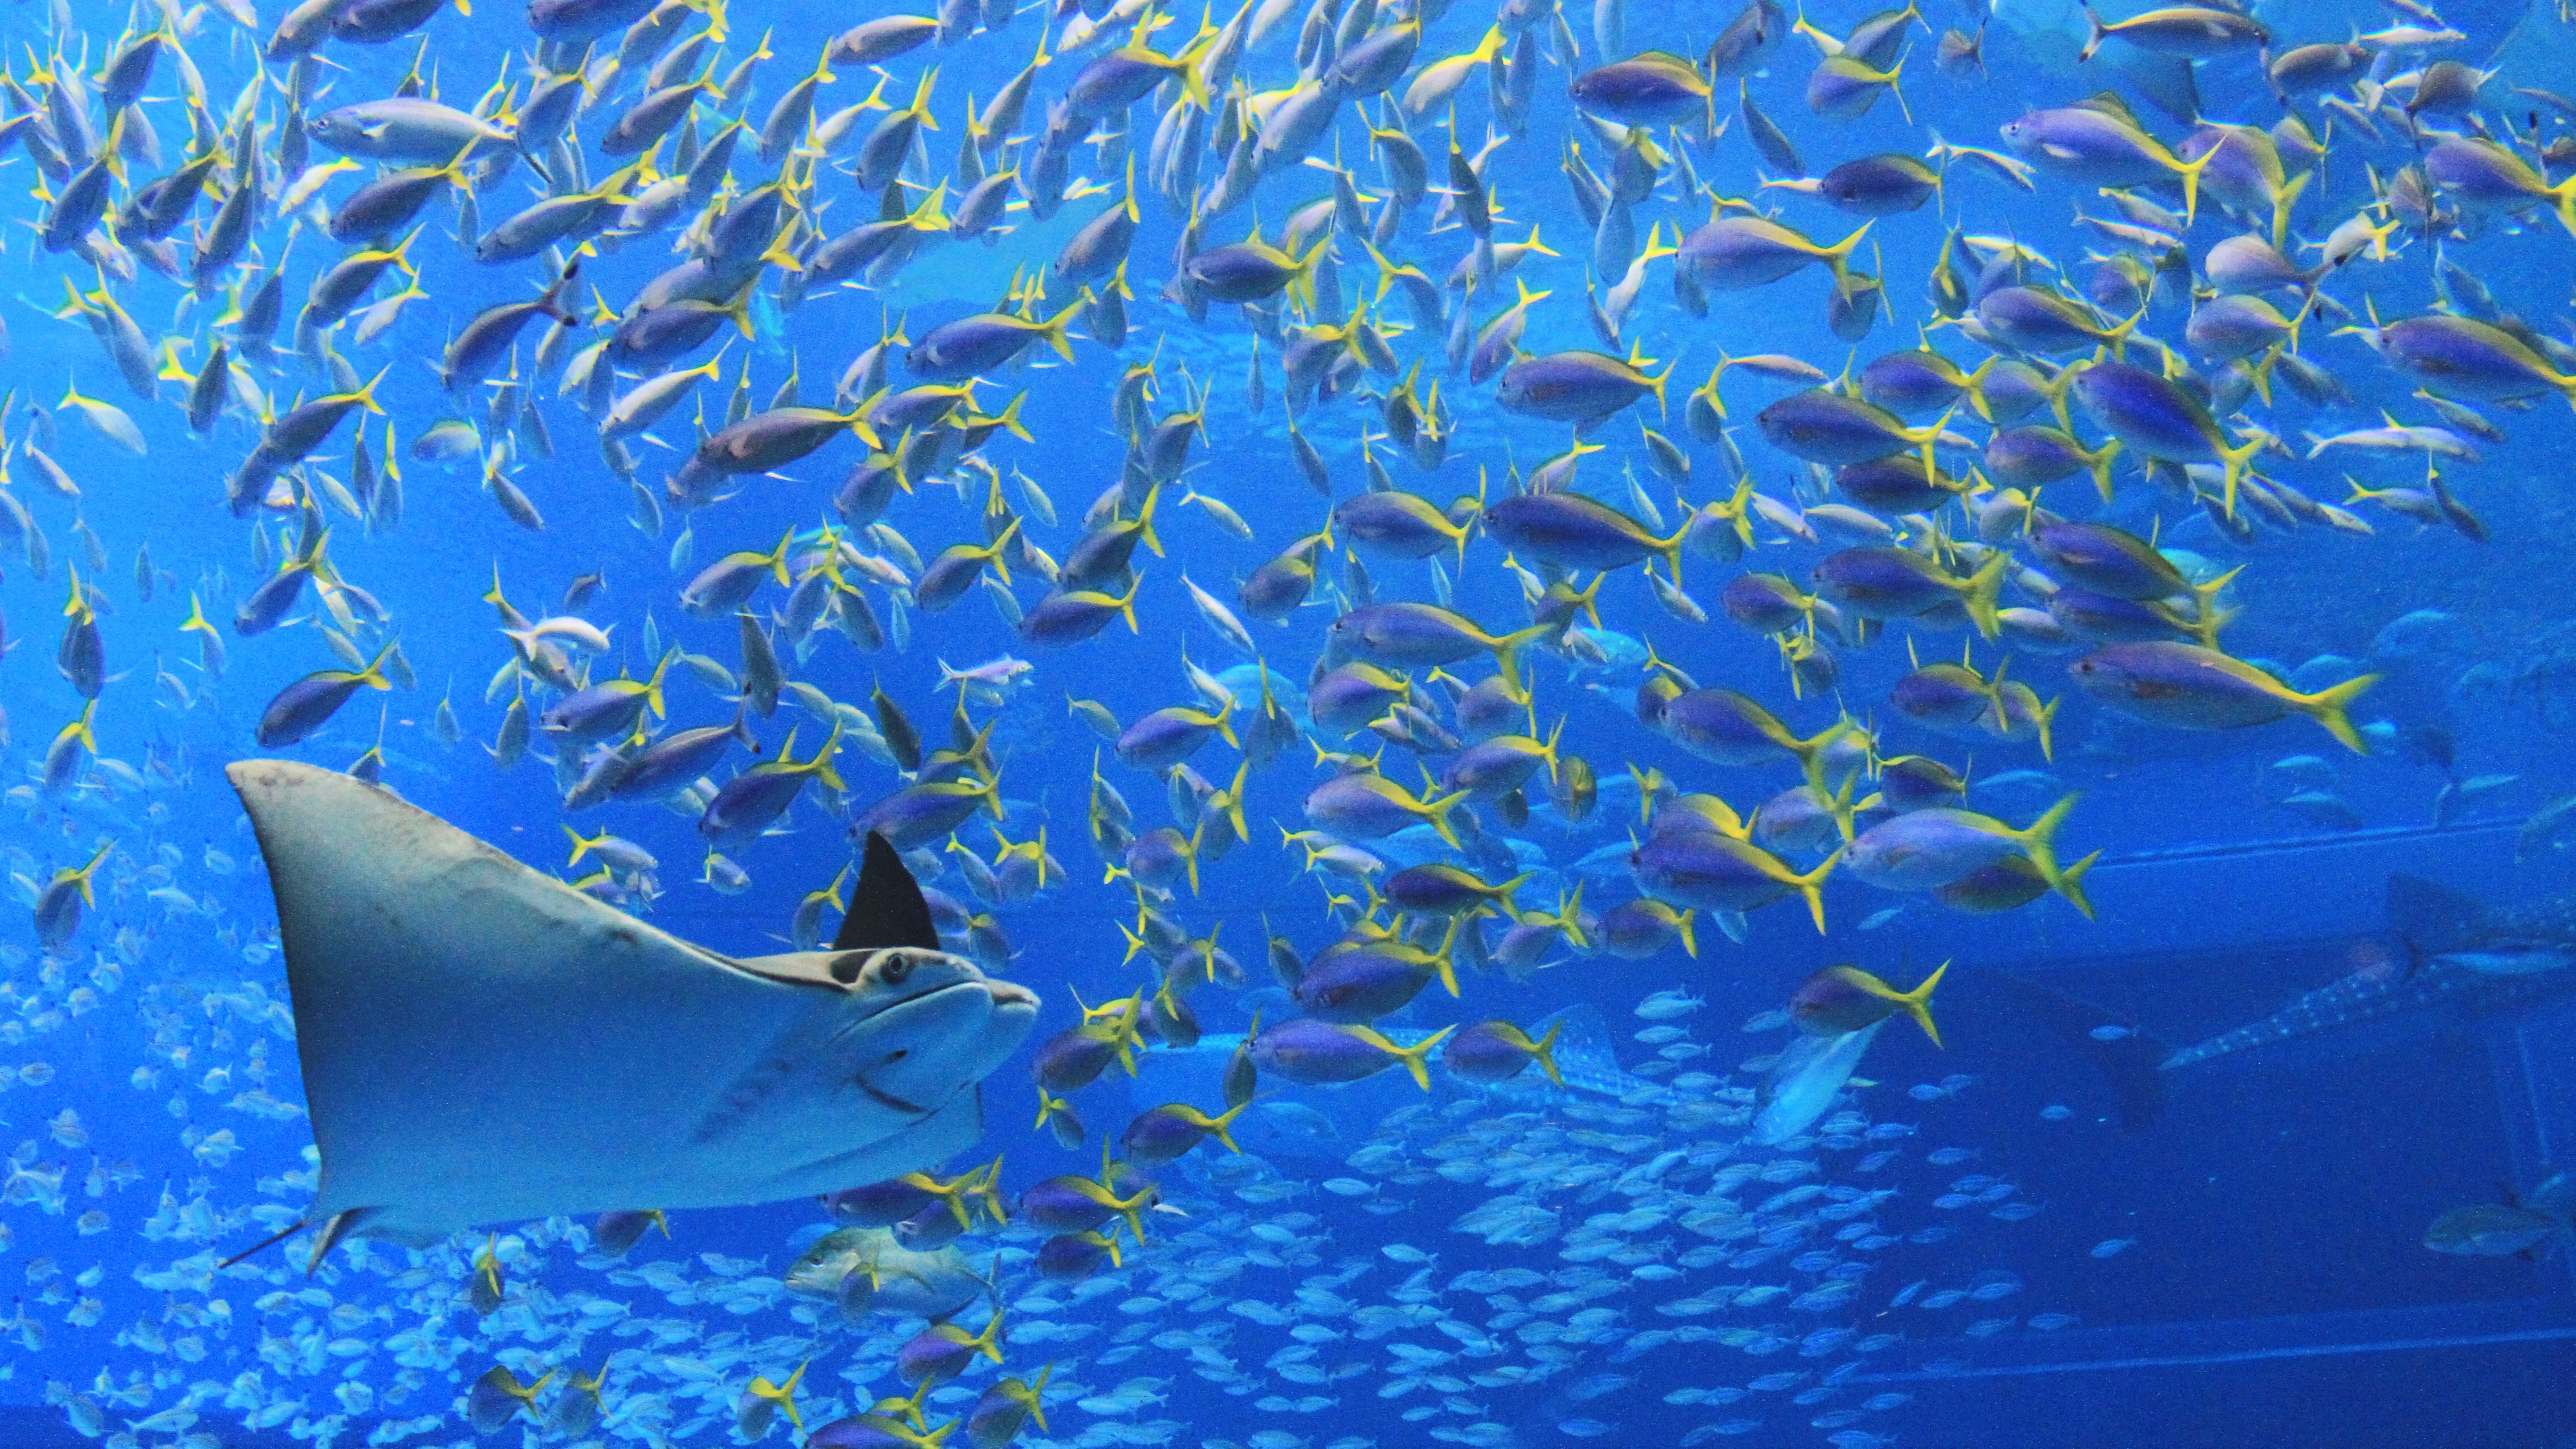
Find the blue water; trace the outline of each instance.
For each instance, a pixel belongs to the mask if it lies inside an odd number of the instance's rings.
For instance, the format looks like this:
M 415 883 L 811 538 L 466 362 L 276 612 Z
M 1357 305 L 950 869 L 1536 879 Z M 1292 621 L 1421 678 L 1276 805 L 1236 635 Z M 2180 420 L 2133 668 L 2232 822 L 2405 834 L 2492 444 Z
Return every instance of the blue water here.
M 2490 908 L 2575 890 L 2546 810 L 2571 790 L 2559 342 L 2576 279 L 2554 195 L 2507 207 L 2472 186 L 2322 280 L 2296 353 L 2348 398 L 2319 404 L 2275 362 L 2268 402 L 2185 345 L 2187 282 L 2164 278 L 2137 331 L 2172 346 L 2231 436 L 2283 440 L 2254 466 L 2341 514 L 2224 518 L 2215 470 L 2148 477 L 2133 439 L 2105 503 L 2081 473 L 2046 486 L 2049 512 L 2148 539 L 2194 582 L 2239 567 L 2220 644 L 2302 689 L 2380 676 L 2353 708 L 2365 755 L 2295 713 L 2248 729 L 2178 729 L 2123 714 L 2066 667 L 2104 639 L 2050 637 L 2044 611 L 1982 639 L 1955 608 L 1863 627 L 1853 600 L 1808 636 L 1838 677 L 1794 684 L 1776 641 L 1729 620 L 1721 590 L 1752 570 L 1809 586 L 1852 502 L 1755 417 L 1801 384 L 1728 368 L 1724 447 L 1699 434 L 1686 395 L 1722 358 L 1794 357 L 1830 378 L 1918 340 L 1975 367 L 1975 316 L 1942 318 L 1925 285 L 1955 233 L 2092 293 L 2102 255 L 2143 245 L 2095 179 L 1950 165 L 1941 196 L 1879 220 L 1850 260 L 1884 281 L 1887 313 L 1856 344 L 1825 325 L 1833 278 L 1812 265 L 1738 291 L 1705 277 L 1706 317 L 1648 262 L 1615 346 L 1586 321 L 1596 244 L 1561 163 L 1612 176 L 1615 128 L 1566 92 L 1611 49 L 1702 57 L 1737 12 L 1719 4 L 1505 16 L 1536 69 L 1526 112 L 1499 117 L 1479 66 L 1454 93 L 1500 243 L 1546 242 L 1472 290 L 1441 288 L 1482 327 L 1516 295 L 1525 355 L 1570 348 L 1674 368 L 1592 423 L 1573 486 L 1659 539 L 1726 501 L 1738 467 L 1771 505 L 1731 559 L 1697 541 L 1651 568 L 1693 609 L 1666 605 L 1636 558 L 1519 653 L 1538 737 L 1599 782 L 1590 809 L 1526 799 L 1461 805 L 1466 841 L 1344 832 L 1391 874 L 1447 861 L 1491 884 L 1526 873 L 1512 910 L 1572 913 L 1518 966 L 1485 961 L 1507 923 L 1489 909 L 1456 953 L 1459 997 L 1434 985 L 1378 1023 L 1399 1044 L 1448 1026 L 1563 1023 L 1564 1086 L 1394 1070 L 1343 1087 L 1266 1072 L 1233 1134 L 1156 1173 L 1123 1267 L 1063 1282 L 1034 1267 L 1047 1236 L 982 1214 L 950 1260 L 1004 1306 L 1001 1363 L 980 1359 L 923 1404 L 927 1435 L 1005 1376 L 1052 1375 L 1020 1444 L 2557 1445 L 2576 1435 L 2566 1231 L 2523 1255 L 2429 1251 L 2436 1218 L 2537 1187 L 2576 1135 L 2576 1020 L 2555 975 L 2474 983 L 2434 1010 L 2398 1013 L 2165 1073 L 2155 1111 L 2135 1093 L 2162 1052 L 2257 1020 L 2331 982 L 2402 982 L 2406 945 L 2385 907 L 2389 877 L 2429 876 Z M 1000 1157 L 998 1197 L 1102 1170 L 1101 1142 L 1165 1103 L 1225 1107 L 1227 1052 L 1300 1012 L 1265 942 L 1304 961 L 1401 923 L 1350 877 L 1307 866 L 1308 795 L 1359 754 L 1406 791 L 1463 743 L 1319 730 L 1304 720 L 1247 774 L 1248 838 L 1150 900 L 1100 840 L 1094 780 L 1185 837 L 1243 751 L 1211 739 L 1192 778 L 1126 764 L 1069 700 L 1125 723 L 1172 706 L 1211 708 L 1182 658 L 1258 713 L 1257 665 L 1291 715 L 1363 594 L 1442 605 L 1498 635 L 1533 617 L 1522 578 L 1595 581 L 1481 528 L 1395 557 L 1343 518 L 1284 622 L 1241 600 L 1241 582 L 1370 487 L 1372 457 L 1394 485 L 1472 523 L 1574 439 L 1566 423 L 1509 410 L 1338 234 L 1315 314 L 1249 320 L 1220 301 L 1195 320 L 1169 296 L 1191 188 L 1157 189 L 1155 129 L 1177 86 L 1091 128 L 1068 122 L 1072 199 L 1022 198 L 993 231 L 828 286 L 757 263 L 740 330 L 617 371 L 614 394 L 721 354 L 716 378 L 607 458 L 568 367 L 681 261 L 696 207 L 622 238 L 612 197 L 564 299 L 462 403 L 440 386 L 450 339 L 486 307 L 534 299 L 579 242 L 479 264 L 438 195 L 407 245 L 422 294 L 362 344 L 357 313 L 405 290 L 389 271 L 329 337 L 297 351 L 297 311 L 342 249 L 322 231 L 374 164 L 313 144 L 281 168 L 294 60 L 258 58 L 280 5 L 167 8 L 190 67 L 165 53 L 142 89 L 109 215 L 188 156 L 191 86 L 211 130 L 255 98 L 265 195 L 246 244 L 202 296 L 183 280 L 238 170 L 228 158 L 156 267 L 144 237 L 45 234 L 81 129 L 112 120 L 97 102 L 129 19 L 77 0 L 8 6 L 11 511 L 32 521 L 0 559 L 10 780 L 1 837 L 19 913 L 1 941 L 0 1443 L 727 1444 L 802 1363 L 807 1430 L 909 1391 L 893 1363 L 922 1318 L 789 1286 L 790 1268 L 831 1223 L 806 1199 L 676 1211 L 620 1260 L 591 1252 L 593 1212 L 473 1226 L 442 1243 L 353 1236 L 307 1276 L 316 1154 L 278 916 L 251 823 L 222 775 L 250 757 L 367 771 L 401 798 L 540 871 L 574 881 L 563 828 L 609 830 L 659 863 L 617 873 L 618 907 L 734 957 L 793 950 L 798 906 L 852 861 L 851 821 L 907 783 L 871 744 L 879 689 L 935 750 L 952 743 L 946 674 L 1009 657 L 1031 667 L 961 703 L 988 730 L 999 812 L 906 856 L 975 932 L 944 942 L 1044 1003 L 1030 1039 L 982 1084 L 982 1141 L 914 1166 L 947 1178 Z M 2289 213 L 2289 256 L 2306 264 L 2419 151 L 2472 132 L 2563 146 L 2573 55 L 2548 6 L 2261 5 L 2270 40 L 2187 62 L 2115 37 L 2083 63 L 2073 6 L 2001 4 L 1990 16 L 1943 1 L 1904 33 L 1901 92 L 1837 122 L 1805 101 L 1820 48 L 1774 40 L 1660 125 L 1631 250 L 1702 227 L 1717 195 L 1826 245 L 1867 218 L 1763 186 L 1745 96 L 1814 173 L 1940 141 L 2010 156 L 2000 128 L 2110 88 L 2167 145 L 2198 120 L 2272 127 L 2264 65 L 2295 45 L 2446 22 L 2457 38 L 2374 40 L 2365 71 L 2298 100 L 2324 158 Z M 1718 764 L 1640 713 L 1648 650 L 1695 686 L 1742 691 L 1799 737 L 1844 720 L 1969 782 L 1963 802 L 2013 828 L 2077 794 L 2056 858 L 2091 866 L 2094 920 L 2055 897 L 1962 914 L 1848 870 L 1823 886 L 1820 935 L 1794 895 L 1629 959 L 1600 950 L 1601 916 L 1641 892 L 1628 852 L 1682 817 L 1639 779 L 1751 810 L 1800 782 L 1787 756 Z M 498 766 L 514 696 L 534 719 L 560 692 L 517 663 L 500 609 L 608 631 L 606 653 L 549 657 L 595 684 L 678 647 L 656 733 L 725 722 L 741 623 L 680 608 L 700 571 L 802 531 L 789 562 L 810 573 L 820 528 L 891 638 L 793 629 L 789 588 L 747 600 L 789 678 L 809 689 L 745 714 L 762 759 L 817 747 L 835 704 L 843 790 L 809 784 L 773 830 L 710 861 L 704 796 L 755 762 L 735 747 L 693 798 L 567 808 L 589 762 L 538 732 Z M 1123 345 L 1074 314 L 1070 361 L 1032 346 L 985 372 L 973 404 L 1031 436 L 917 473 L 878 519 L 835 516 L 841 480 L 869 454 L 851 433 L 693 501 L 665 488 L 706 432 L 791 400 L 847 409 L 834 383 L 898 319 L 908 343 L 1041 282 L 1049 318 L 1073 302 L 1058 254 L 1138 161 Z M 884 60 L 884 101 L 792 171 L 794 253 L 880 212 L 852 175 L 862 139 L 936 66 L 927 130 L 902 166 L 905 205 L 957 175 L 976 112 L 1047 48 L 1014 136 L 1029 175 L 1051 106 L 1118 44 L 1181 54 L 1199 20 L 993 14 Z M 2308 440 L 2374 426 L 2446 423 L 2353 331 L 2439 311 L 2526 326 L 2542 370 L 2517 386 L 2446 385 L 2505 439 L 2431 460 L 2476 527 L 2354 500 L 2346 483 L 2420 489 L 2428 454 Z M 514 105 L 577 56 L 531 34 L 527 6 L 446 9 L 388 44 L 325 41 L 305 65 L 303 118 L 418 80 L 468 109 L 497 75 Z M 1120 499 L 1122 379 L 1150 368 L 1149 421 L 1201 411 L 1138 553 L 1135 628 L 1034 643 L 1013 625 Z M 1030 1063 L 1096 1007 L 1162 982 L 1127 939 L 1144 906 L 1236 967 L 1178 988 L 1211 1040 L 1064 1092 L 1086 1135 L 1043 1129 Z M 1899 1016 L 1785 1141 L 1755 1143 L 1773 1062 L 1803 1030 L 1782 1012 L 1812 973 L 1850 964 L 1910 988 L 1943 961 L 1942 1047 Z M 678 81 L 708 76 L 691 147 L 745 120 L 717 209 L 762 187 L 755 133 L 842 27 L 876 9 L 735 3 Z M 1378 248 L 1439 283 L 1476 249 L 1444 201 L 1450 103 L 1400 118 L 1394 99 L 1495 17 L 1428 6 L 1416 61 L 1366 115 L 1415 138 L 1432 186 Z M 1194 236 L 1200 248 L 1328 225 L 1337 154 L 1370 222 L 1390 188 L 1357 106 Z M 1920 663 L 1959 657 L 2061 702 L 2047 756 L 1975 723 L 1936 732 L 1892 703 Z M 2000 603 L 2039 611 L 2055 570 L 1991 496 L 1884 519 L 1963 578 L 1988 546 L 2014 558 Z M 1278 328 L 1367 318 L 1400 366 L 1345 365 L 1294 430 L 1322 458 L 1333 500 L 1296 466 Z M 390 644 L 409 682 L 283 744 L 259 742 L 262 710 L 301 678 Z M 225 496 L 268 416 L 383 372 L 372 392 L 263 502 Z M 278 628 L 244 635 L 234 610 L 310 534 L 329 531 L 345 618 L 307 587 Z M 49 786 L 47 750 L 85 695 L 48 657 L 85 598 L 103 646 L 94 745 Z M 912 606 L 922 566 L 1017 517 L 1008 564 L 935 613 Z M 1234 70 L 1253 103 L 1298 84 L 1306 7 L 1254 6 L 1270 27 Z M 1025 899 L 984 901 L 958 856 L 1043 837 L 1057 868 Z M 63 297 L 111 296 L 168 372 L 148 399 Z M 1446 458 L 1421 468 L 1388 442 L 1384 396 L 1434 386 Z M 643 88 L 594 49 L 579 171 Z M 2494 69 L 2408 136 L 2411 76 L 2434 59 Z M 203 435 L 185 400 L 218 339 L 247 384 Z M 539 200 L 541 153 L 476 189 L 477 225 Z M 282 263 L 284 316 L 262 357 L 234 305 Z M 38 897 L 106 849 L 67 932 L 40 936 Z M 2188 262 L 2270 217 L 2238 217 L 2204 184 Z M 497 1366 L 529 1406 L 478 1433 L 468 1388 Z M 1994 427 L 1964 405 L 1939 461 L 1964 480 Z M 877 79 L 857 63 L 815 89 L 815 116 L 865 101 Z M 1432 729 L 1467 734 L 1427 666 L 1410 675 Z M 1239 614 L 1254 655 L 1194 607 L 1183 576 Z M 435 425 L 469 422 L 473 445 L 443 459 L 414 450 Z M 1982 66 L 1936 67 L 1942 32 L 1983 37 Z M 577 1050 L 584 999 L 531 1004 Z M 1656 473 L 1642 425 L 1691 462 L 1680 486 Z M 498 1263 L 500 1306 L 469 1299 L 478 1254 Z M 529 1170 L 499 1120 L 484 1171 Z M 193 596 L 223 638 L 219 672 L 187 619 Z M 1867 12 L 1837 3 L 1804 17 L 1829 39 Z M 572 1377 L 599 1374 L 597 1425 L 581 1428 Z M 1476 649 L 1446 667 L 1473 685 L 1497 671 Z M 677 3 L 658 13 L 693 37 L 713 18 Z

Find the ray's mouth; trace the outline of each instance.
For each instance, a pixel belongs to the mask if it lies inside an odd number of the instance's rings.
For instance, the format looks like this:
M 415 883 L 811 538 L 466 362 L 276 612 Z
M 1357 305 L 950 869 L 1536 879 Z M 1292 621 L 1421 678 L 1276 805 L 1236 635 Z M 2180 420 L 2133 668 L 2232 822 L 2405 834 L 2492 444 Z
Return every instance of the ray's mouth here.
M 1034 1013 L 1039 1008 L 1039 997 L 1025 986 L 980 975 L 969 979 L 932 986 L 886 1006 L 885 1010 L 901 1009 L 958 990 L 981 990 L 988 998 L 990 1008 L 997 1012 L 1017 1007 Z M 852 1084 L 878 1104 L 915 1118 L 927 1118 L 942 1109 L 938 1106 L 926 1106 L 882 1089 L 870 1080 L 869 1072 L 897 1066 L 910 1056 L 908 1047 L 872 1064 L 869 1070 L 852 1073 Z
M 928 982 L 912 993 L 884 1003 L 872 1015 L 913 1005 L 950 992 L 970 989 L 984 991 L 995 1010 L 1018 1006 L 1035 1010 L 1041 1001 L 1030 988 L 978 973 L 963 979 Z
M 881 1105 L 917 1118 L 927 1118 L 937 1109 L 922 1106 L 876 1087 L 862 1074 L 855 1078 L 856 1085 L 872 1099 Z

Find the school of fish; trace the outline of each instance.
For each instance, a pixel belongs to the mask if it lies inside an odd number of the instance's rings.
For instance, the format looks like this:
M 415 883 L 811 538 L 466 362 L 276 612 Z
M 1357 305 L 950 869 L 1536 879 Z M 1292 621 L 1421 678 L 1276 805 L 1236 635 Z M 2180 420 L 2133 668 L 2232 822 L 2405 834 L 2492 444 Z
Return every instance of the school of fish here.
M 2576 235 L 2576 102 L 2466 59 L 2505 44 L 2395 0 L 2375 27 L 2187 4 L 2036 28 L 1983 12 L 1509 0 L 1246 0 L 1230 14 L 1138 0 L 942 0 L 933 14 L 718 0 L 35 0 L 0 15 L 0 161 L 25 183 L 0 458 L 0 699 L 17 731 L 3 853 L 24 918 L 0 948 L 15 1148 L 0 1193 L 26 1282 L 4 1330 L 71 1428 L 114 1445 L 215 1449 L 234 1425 L 309 1442 L 936 1445 L 1519 1446 L 1616 1435 L 1639 1394 L 1692 1418 L 1680 1441 L 1888 1445 L 1909 1396 L 1866 1383 L 1911 1325 L 1971 1338 L 2072 1327 L 2073 1312 L 2016 1313 L 2008 1226 L 2045 1210 L 1967 1148 L 1918 1145 L 1973 1074 L 1897 1091 L 1853 1076 L 1883 1025 L 1929 1036 L 1943 965 L 1904 957 L 1905 921 L 1934 913 L 2052 912 L 2099 933 L 2086 874 L 2120 843 L 2057 772 L 2115 799 L 2124 742 L 2188 756 L 2239 729 L 2434 770 L 2446 802 L 2491 791 L 2433 719 L 2368 717 L 2376 666 L 2327 651 L 2346 623 L 2314 587 L 2342 546 L 2399 533 L 2476 569 L 2518 415 L 2576 395 L 2576 362 L 2513 269 L 2556 264 Z M 828 941 L 868 835 L 903 850 L 953 951 L 1054 988 L 1028 1064 L 1036 1133 L 1009 1095 L 982 1161 L 832 1193 L 773 1260 L 692 1248 L 688 1213 L 495 1225 L 422 1250 L 363 1241 L 231 1257 L 302 1222 L 315 1180 L 274 920 L 221 765 L 257 754 L 307 760 L 507 830 L 511 851 L 620 909 L 718 915 L 737 896 L 801 951 Z M 2437 1223 L 2440 1252 L 2510 1255 L 2566 1233 L 2558 1192 Z M 2265 776 L 2270 800 L 2327 829 L 2360 823 L 2330 759 L 2296 755 Z M 1713 982 L 1764 1002 L 1750 1061 L 1692 1030 Z M 1850 964 L 1774 980 L 1751 941 L 1783 931 L 1847 939 Z M 1617 964 L 1574 1012 L 1525 1011 L 1532 984 Z M 2450 615 L 2397 610 L 2379 636 L 2396 668 Z M 1950 1239 L 1991 1266 L 1936 1284 L 1906 1254 Z M 1622 1068 L 1598 1022 L 1633 1009 L 1644 1061 Z M 2567 44 L 2544 5 L 2513 43 Z

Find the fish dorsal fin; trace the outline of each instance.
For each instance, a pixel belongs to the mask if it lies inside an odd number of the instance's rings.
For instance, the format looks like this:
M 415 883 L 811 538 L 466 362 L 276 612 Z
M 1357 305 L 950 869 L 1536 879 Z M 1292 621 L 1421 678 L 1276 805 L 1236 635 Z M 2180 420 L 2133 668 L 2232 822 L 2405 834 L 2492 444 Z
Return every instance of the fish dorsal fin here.
M 2412 950 L 2440 950 L 2460 943 L 2473 929 L 2485 912 L 2483 902 L 2414 875 L 2392 874 L 2387 885 L 2388 913 L 2392 927 Z
M 2120 96 L 2111 91 L 2106 90 L 2073 103 L 2071 108 L 2086 109 L 2115 118 L 2135 127 L 2139 124 L 2135 115 Z
M 904 947 L 938 950 L 940 943 L 928 904 L 899 854 L 881 833 L 871 831 L 867 838 L 860 875 L 832 949 L 837 952 Z

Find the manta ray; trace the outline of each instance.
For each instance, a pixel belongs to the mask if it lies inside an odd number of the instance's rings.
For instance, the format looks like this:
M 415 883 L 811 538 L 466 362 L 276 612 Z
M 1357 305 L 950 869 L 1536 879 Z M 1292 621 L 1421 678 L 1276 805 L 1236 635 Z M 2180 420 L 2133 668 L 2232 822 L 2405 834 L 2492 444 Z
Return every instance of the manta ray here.
M 320 1163 L 316 1197 L 300 1227 L 323 1225 L 314 1260 L 345 1235 L 423 1244 L 476 1225 L 609 1210 L 731 1206 L 823 1193 L 928 1168 L 974 1144 L 983 1131 L 979 1083 L 1024 1041 L 1038 1014 L 1037 996 L 941 949 L 921 891 L 883 836 L 868 836 L 860 879 L 831 950 L 736 959 L 679 939 L 565 885 L 380 788 L 337 772 L 266 758 L 227 767 L 256 831 L 279 913 L 301 1067 Z

